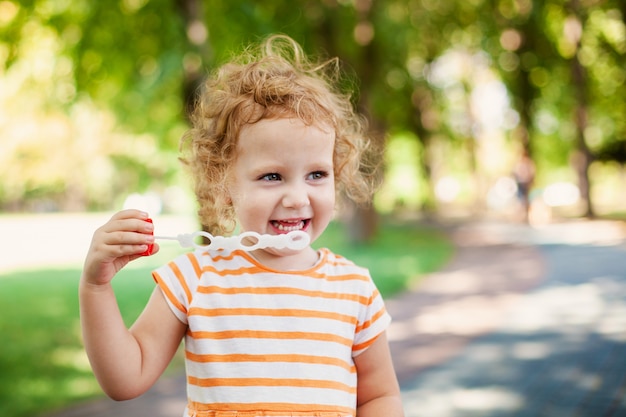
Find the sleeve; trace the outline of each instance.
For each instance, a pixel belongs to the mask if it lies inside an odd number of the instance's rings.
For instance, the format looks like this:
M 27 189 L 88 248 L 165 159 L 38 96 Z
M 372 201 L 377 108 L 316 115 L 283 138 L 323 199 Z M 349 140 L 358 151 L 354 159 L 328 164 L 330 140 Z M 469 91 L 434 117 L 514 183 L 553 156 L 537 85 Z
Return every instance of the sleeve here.
M 352 350 L 352 356 L 355 357 L 364 352 L 368 347 L 372 345 L 375 341 L 387 328 L 391 322 L 391 318 L 386 309 L 381 295 L 370 277 L 367 283 L 366 289 L 369 295 L 368 304 L 364 306 L 359 317 L 359 321 L 356 328 L 354 342 Z
M 201 274 L 198 259 L 194 252 L 180 256 L 169 263 L 153 271 L 152 274 L 153 278 L 161 290 L 170 308 L 177 318 L 183 323 L 187 324 L 187 314 Z

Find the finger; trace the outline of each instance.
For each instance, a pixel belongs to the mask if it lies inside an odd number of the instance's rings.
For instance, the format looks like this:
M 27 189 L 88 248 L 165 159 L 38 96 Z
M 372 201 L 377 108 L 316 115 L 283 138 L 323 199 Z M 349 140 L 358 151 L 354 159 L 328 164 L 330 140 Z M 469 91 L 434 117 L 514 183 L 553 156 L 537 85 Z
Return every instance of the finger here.
M 141 253 L 141 256 L 149 256 L 153 253 L 154 247 L 154 239 L 148 246 L 148 247 L 145 251 Z M 151 218 L 149 218 L 144 220 L 144 221 L 149 224 L 143 226 L 145 227 L 143 228 L 149 229 L 153 222 Z M 153 235 L 153 233 L 151 230 L 150 234 Z
M 101 253 L 107 258 L 117 258 L 127 256 L 137 257 L 149 255 L 154 252 L 154 239 L 153 235 L 154 227 L 151 220 L 146 213 L 136 210 L 123 210 L 113 215 L 111 219 L 94 233 L 93 244 L 94 250 Z
M 112 221 L 116 220 L 131 219 L 137 219 L 144 220 L 149 218 L 149 214 L 143 211 L 134 209 L 128 209 L 117 212 L 113 215 L 110 220 Z
M 104 234 L 102 241 L 106 246 L 134 246 L 149 245 L 154 243 L 154 235 L 147 233 L 141 233 L 134 231 L 129 231 L 117 230 Z
M 118 231 L 129 232 L 133 232 L 145 234 L 152 234 L 154 230 L 154 226 L 151 219 L 147 218 L 146 219 L 142 219 L 134 217 L 129 218 L 124 218 L 118 219 L 112 218 L 108 223 L 103 226 L 102 230 L 106 233 L 113 233 Z
M 160 247 L 158 244 L 154 243 L 148 245 L 147 249 L 139 255 L 142 256 L 151 256 L 155 254 L 159 251 Z

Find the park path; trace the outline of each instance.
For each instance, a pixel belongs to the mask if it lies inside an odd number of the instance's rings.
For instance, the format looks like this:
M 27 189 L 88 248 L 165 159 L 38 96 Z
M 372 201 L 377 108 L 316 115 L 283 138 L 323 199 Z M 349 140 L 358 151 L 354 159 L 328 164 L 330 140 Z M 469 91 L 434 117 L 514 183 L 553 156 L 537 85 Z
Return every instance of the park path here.
M 389 332 L 392 352 L 402 390 L 406 417 L 527 416 L 616 416 L 626 412 L 624 374 L 619 358 L 626 356 L 626 313 L 626 233 L 622 223 L 577 221 L 535 229 L 522 225 L 488 222 L 469 223 L 448 228 L 458 248 L 457 254 L 444 269 L 425 278 L 418 286 L 396 298 L 386 301 L 394 320 Z M 138 399 L 119 403 L 103 398 L 46 417 L 148 417 L 179 416 L 185 406 L 184 375 L 171 375 L 161 379 L 150 391 Z
M 605 417 L 626 415 L 626 368 L 623 361 L 626 356 L 626 243 L 623 224 L 604 222 L 576 222 L 549 226 L 540 230 L 490 226 L 493 232 L 482 234 L 494 240 L 501 239 L 531 244 L 539 253 L 543 264 L 542 279 L 506 308 L 500 310 L 499 325 L 491 331 L 475 338 L 451 359 L 417 374 L 403 383 L 403 396 L 407 417 Z

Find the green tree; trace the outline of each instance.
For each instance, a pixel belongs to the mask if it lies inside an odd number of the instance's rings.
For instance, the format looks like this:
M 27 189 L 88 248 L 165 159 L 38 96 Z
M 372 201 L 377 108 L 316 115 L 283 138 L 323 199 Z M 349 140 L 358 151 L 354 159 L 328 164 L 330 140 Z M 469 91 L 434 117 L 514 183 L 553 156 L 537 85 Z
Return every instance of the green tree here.
M 494 158 L 485 157 L 479 96 L 484 93 L 485 76 L 493 86 L 503 81 L 507 103 L 518 114 L 518 125 L 511 131 L 512 122 L 499 127 L 511 149 L 527 149 L 539 167 L 540 181 L 547 183 L 568 170 L 578 182 L 587 203 L 587 214 L 593 214 L 588 170 L 594 160 L 618 159 L 626 136 L 624 100 L 616 99 L 624 94 L 626 41 L 623 2 L 616 0 L 483 0 L 439 2 L 430 0 L 315 0 L 260 2 L 245 0 L 122 0 L 112 3 L 58 0 L 0 1 L 0 104 L 6 117 L 0 119 L 0 134 L 5 137 L 0 154 L 0 204 L 5 208 L 26 208 L 25 202 L 49 197 L 62 208 L 110 207 L 117 197 L 133 191 L 166 186 L 177 181 L 177 145 L 186 127 L 186 109 L 206 72 L 228 58 L 232 52 L 271 33 L 282 32 L 294 37 L 309 53 L 339 57 L 350 75 L 345 87 L 358 86 L 355 104 L 368 117 L 374 138 L 382 145 L 395 136 L 414 137 L 418 145 L 424 210 L 436 210 L 435 180 L 451 171 L 464 178 L 474 177 L 472 195 L 482 198 L 491 173 L 486 167 Z M 453 55 L 464 71 L 444 81 L 436 77 Z M 369 212 L 357 230 L 373 232 L 375 221 Z
M 0 3 L 1 41 L 0 68 L 2 79 L 13 87 L 2 105 L 10 113 L 20 114 L 20 119 L 7 118 L 0 127 L 9 139 L 3 146 L 12 159 L 4 168 L 0 199 L 19 208 L 27 198 L 42 194 L 62 208 L 108 207 L 117 195 L 147 188 L 154 179 L 169 180 L 175 173 L 177 141 L 184 126 L 181 116 L 183 62 L 190 49 L 177 13 L 163 13 L 174 9 L 171 2 L 130 0 L 111 3 L 80 1 L 33 1 L 19 2 L 4 1 Z M 22 129 L 27 123 L 35 124 L 42 129 Z M 57 129 L 52 131 L 44 127 L 49 124 Z M 40 169 L 43 162 L 47 169 Z

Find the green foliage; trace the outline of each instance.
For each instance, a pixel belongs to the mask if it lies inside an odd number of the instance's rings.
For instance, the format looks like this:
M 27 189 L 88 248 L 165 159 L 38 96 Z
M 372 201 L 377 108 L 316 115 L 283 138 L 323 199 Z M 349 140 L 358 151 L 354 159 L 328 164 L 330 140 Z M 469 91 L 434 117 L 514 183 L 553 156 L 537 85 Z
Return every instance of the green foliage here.
M 247 45 L 275 31 L 291 35 L 311 54 L 340 57 L 347 71 L 359 82 L 354 101 L 370 120 L 373 132 L 380 136 L 410 131 L 423 149 L 418 170 L 432 189 L 438 179 L 451 175 L 476 176 L 484 184 L 507 172 L 521 147 L 530 148 L 541 171 L 568 169 L 574 153 L 610 149 L 626 136 L 626 101 L 618 99 L 626 94 L 626 19 L 623 4 L 617 0 L 583 2 L 560 0 L 483 0 L 438 2 L 430 0 L 341 0 L 320 2 L 315 0 L 259 2 L 247 0 L 219 0 L 208 2 L 185 0 L 122 0 L 111 3 L 82 0 L 1 0 L 0 9 L 0 104 L 6 116 L 0 119 L 0 134 L 4 138 L 0 155 L 0 207 L 24 208 L 25 201 L 50 197 L 61 210 L 69 199 L 83 201 L 82 207 L 108 207 L 122 195 L 147 189 L 161 189 L 178 181 L 176 155 L 179 139 L 186 128 L 185 109 L 205 73 Z M 495 100 L 483 91 L 488 83 L 505 85 L 507 102 L 487 105 Z M 485 114 L 502 110 L 504 122 L 487 126 L 484 121 Z M 433 203 L 433 190 L 423 193 L 423 203 Z M 485 148 L 499 149 L 496 159 Z M 437 149 L 447 149 L 443 158 Z

